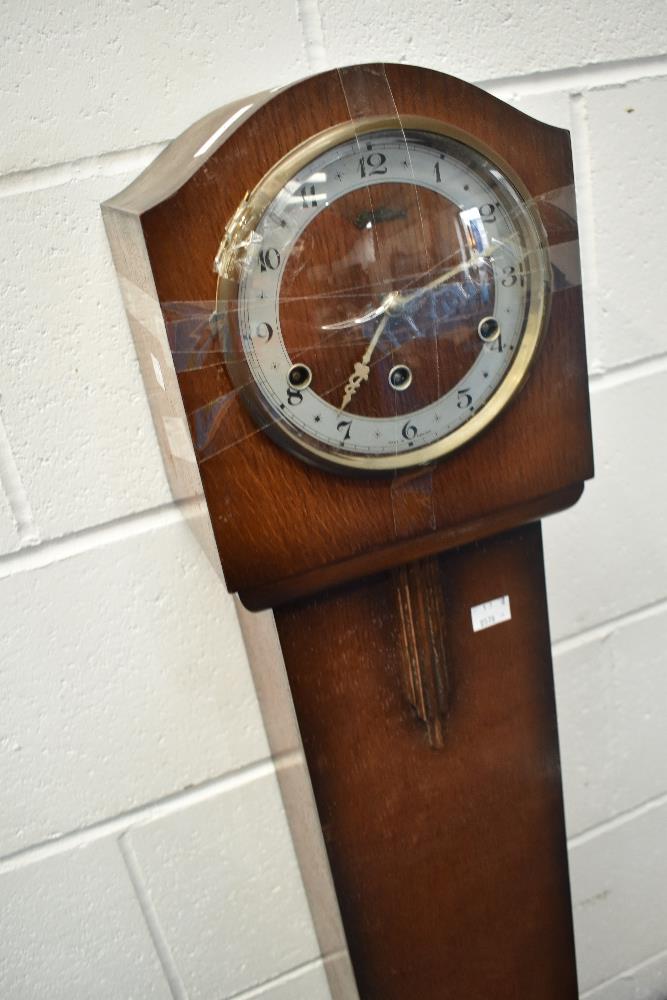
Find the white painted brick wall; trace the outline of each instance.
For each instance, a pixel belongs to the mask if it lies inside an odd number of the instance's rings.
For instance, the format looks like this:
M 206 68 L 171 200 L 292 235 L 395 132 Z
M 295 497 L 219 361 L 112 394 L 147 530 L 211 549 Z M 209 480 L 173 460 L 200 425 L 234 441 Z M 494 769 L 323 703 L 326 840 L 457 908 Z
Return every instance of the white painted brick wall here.
M 3 863 L 0 875 L 0 941 L 0 980 L 3 997 L 19 1000 L 90 998 L 113 1000 L 120 997 L 156 1000 L 168 1000 L 171 996 L 158 955 L 152 946 L 151 935 L 119 849 L 113 837 L 109 837 L 66 851 L 40 852 L 34 857 L 16 858 L 12 865 Z
M 225 784 L 216 795 L 190 807 L 132 828 L 123 839 L 163 935 L 186 994 L 192 1000 L 206 1000 L 219 996 L 221 983 L 227 995 L 234 996 L 317 958 L 319 950 L 282 807 L 277 778 L 267 767 L 262 773 Z
M 273 4 L 198 0 L 192 5 L 94 0 L 63 5 L 7 1 L 2 8 L 0 195 L 0 604 L 4 616 L 0 640 L 0 996 L 5 1000 L 190 998 L 204 1000 L 329 1000 L 329 991 L 280 801 L 233 605 L 171 502 L 99 213 L 99 204 L 141 170 L 166 141 L 216 105 L 331 65 L 376 59 L 412 61 L 464 76 L 539 118 L 572 129 L 581 224 L 597 472 L 578 507 L 546 523 L 545 538 L 581 986 L 590 1000 L 663 1000 L 667 995 L 667 470 L 664 428 L 667 370 L 663 315 L 667 72 L 667 16 L 662 2 L 462 2 L 409 4 L 406 0 L 281 0 Z

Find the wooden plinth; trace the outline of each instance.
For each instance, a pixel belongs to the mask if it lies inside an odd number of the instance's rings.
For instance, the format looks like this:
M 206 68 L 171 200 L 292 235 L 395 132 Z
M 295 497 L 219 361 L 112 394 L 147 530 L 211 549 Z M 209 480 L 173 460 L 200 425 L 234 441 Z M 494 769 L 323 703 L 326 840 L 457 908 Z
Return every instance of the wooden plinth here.
M 417 649 L 411 648 L 405 610 L 411 585 L 420 593 L 420 584 L 393 573 L 277 609 L 276 620 L 361 1000 L 576 1000 L 577 989 L 557 734 L 540 527 L 536 524 L 441 555 L 423 568 L 424 607 L 415 611 Z M 438 674 L 438 654 L 446 668 L 446 685 L 439 685 L 437 733 L 406 687 L 406 666 L 422 656 L 431 679 Z M 470 607 L 507 594 L 511 600 L 512 620 L 475 633 L 471 624 Z M 446 622 L 432 622 L 426 641 L 420 618 L 437 616 L 444 607 Z

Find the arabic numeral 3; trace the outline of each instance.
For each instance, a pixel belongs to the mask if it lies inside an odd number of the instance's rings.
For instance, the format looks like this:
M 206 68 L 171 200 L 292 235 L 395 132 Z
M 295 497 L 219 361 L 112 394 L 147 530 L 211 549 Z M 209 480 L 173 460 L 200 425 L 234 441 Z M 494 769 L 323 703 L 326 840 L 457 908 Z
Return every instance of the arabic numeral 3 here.
M 517 275 L 515 266 L 507 265 L 502 270 L 503 277 L 501 282 L 504 287 L 511 287 L 516 284 L 518 279 L 523 288 L 524 282 L 523 274 Z
M 289 387 L 287 391 L 288 402 L 290 406 L 295 406 L 300 404 L 303 400 L 303 395 L 300 390 Z
M 458 394 L 457 407 L 460 409 L 466 409 L 472 405 L 472 396 L 468 388 L 458 390 Z

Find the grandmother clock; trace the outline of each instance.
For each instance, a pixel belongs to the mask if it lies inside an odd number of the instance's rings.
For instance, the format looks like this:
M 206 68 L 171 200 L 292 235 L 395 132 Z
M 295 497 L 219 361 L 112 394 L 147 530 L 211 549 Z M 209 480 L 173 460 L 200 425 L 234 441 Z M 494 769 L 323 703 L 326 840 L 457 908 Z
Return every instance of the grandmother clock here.
M 539 518 L 575 503 L 593 470 L 571 153 L 568 132 L 542 125 L 474 87 L 446 75 L 403 65 L 367 65 L 332 71 L 213 113 L 174 142 L 132 186 L 103 208 L 167 464 L 178 495 L 183 495 L 189 445 L 179 437 L 182 399 L 227 586 L 250 610 L 273 609 L 358 988 L 362 1000 L 575 1000 L 577 991 L 552 674 Z

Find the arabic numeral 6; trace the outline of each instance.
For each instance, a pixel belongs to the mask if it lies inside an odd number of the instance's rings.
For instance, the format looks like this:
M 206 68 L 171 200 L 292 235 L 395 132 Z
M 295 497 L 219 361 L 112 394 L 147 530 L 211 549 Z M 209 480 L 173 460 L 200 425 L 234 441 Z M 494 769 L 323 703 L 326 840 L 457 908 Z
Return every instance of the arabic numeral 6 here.
M 409 421 L 408 420 L 402 429 L 402 435 L 405 439 L 409 441 L 413 440 L 416 436 L 418 432 L 416 426 Z

